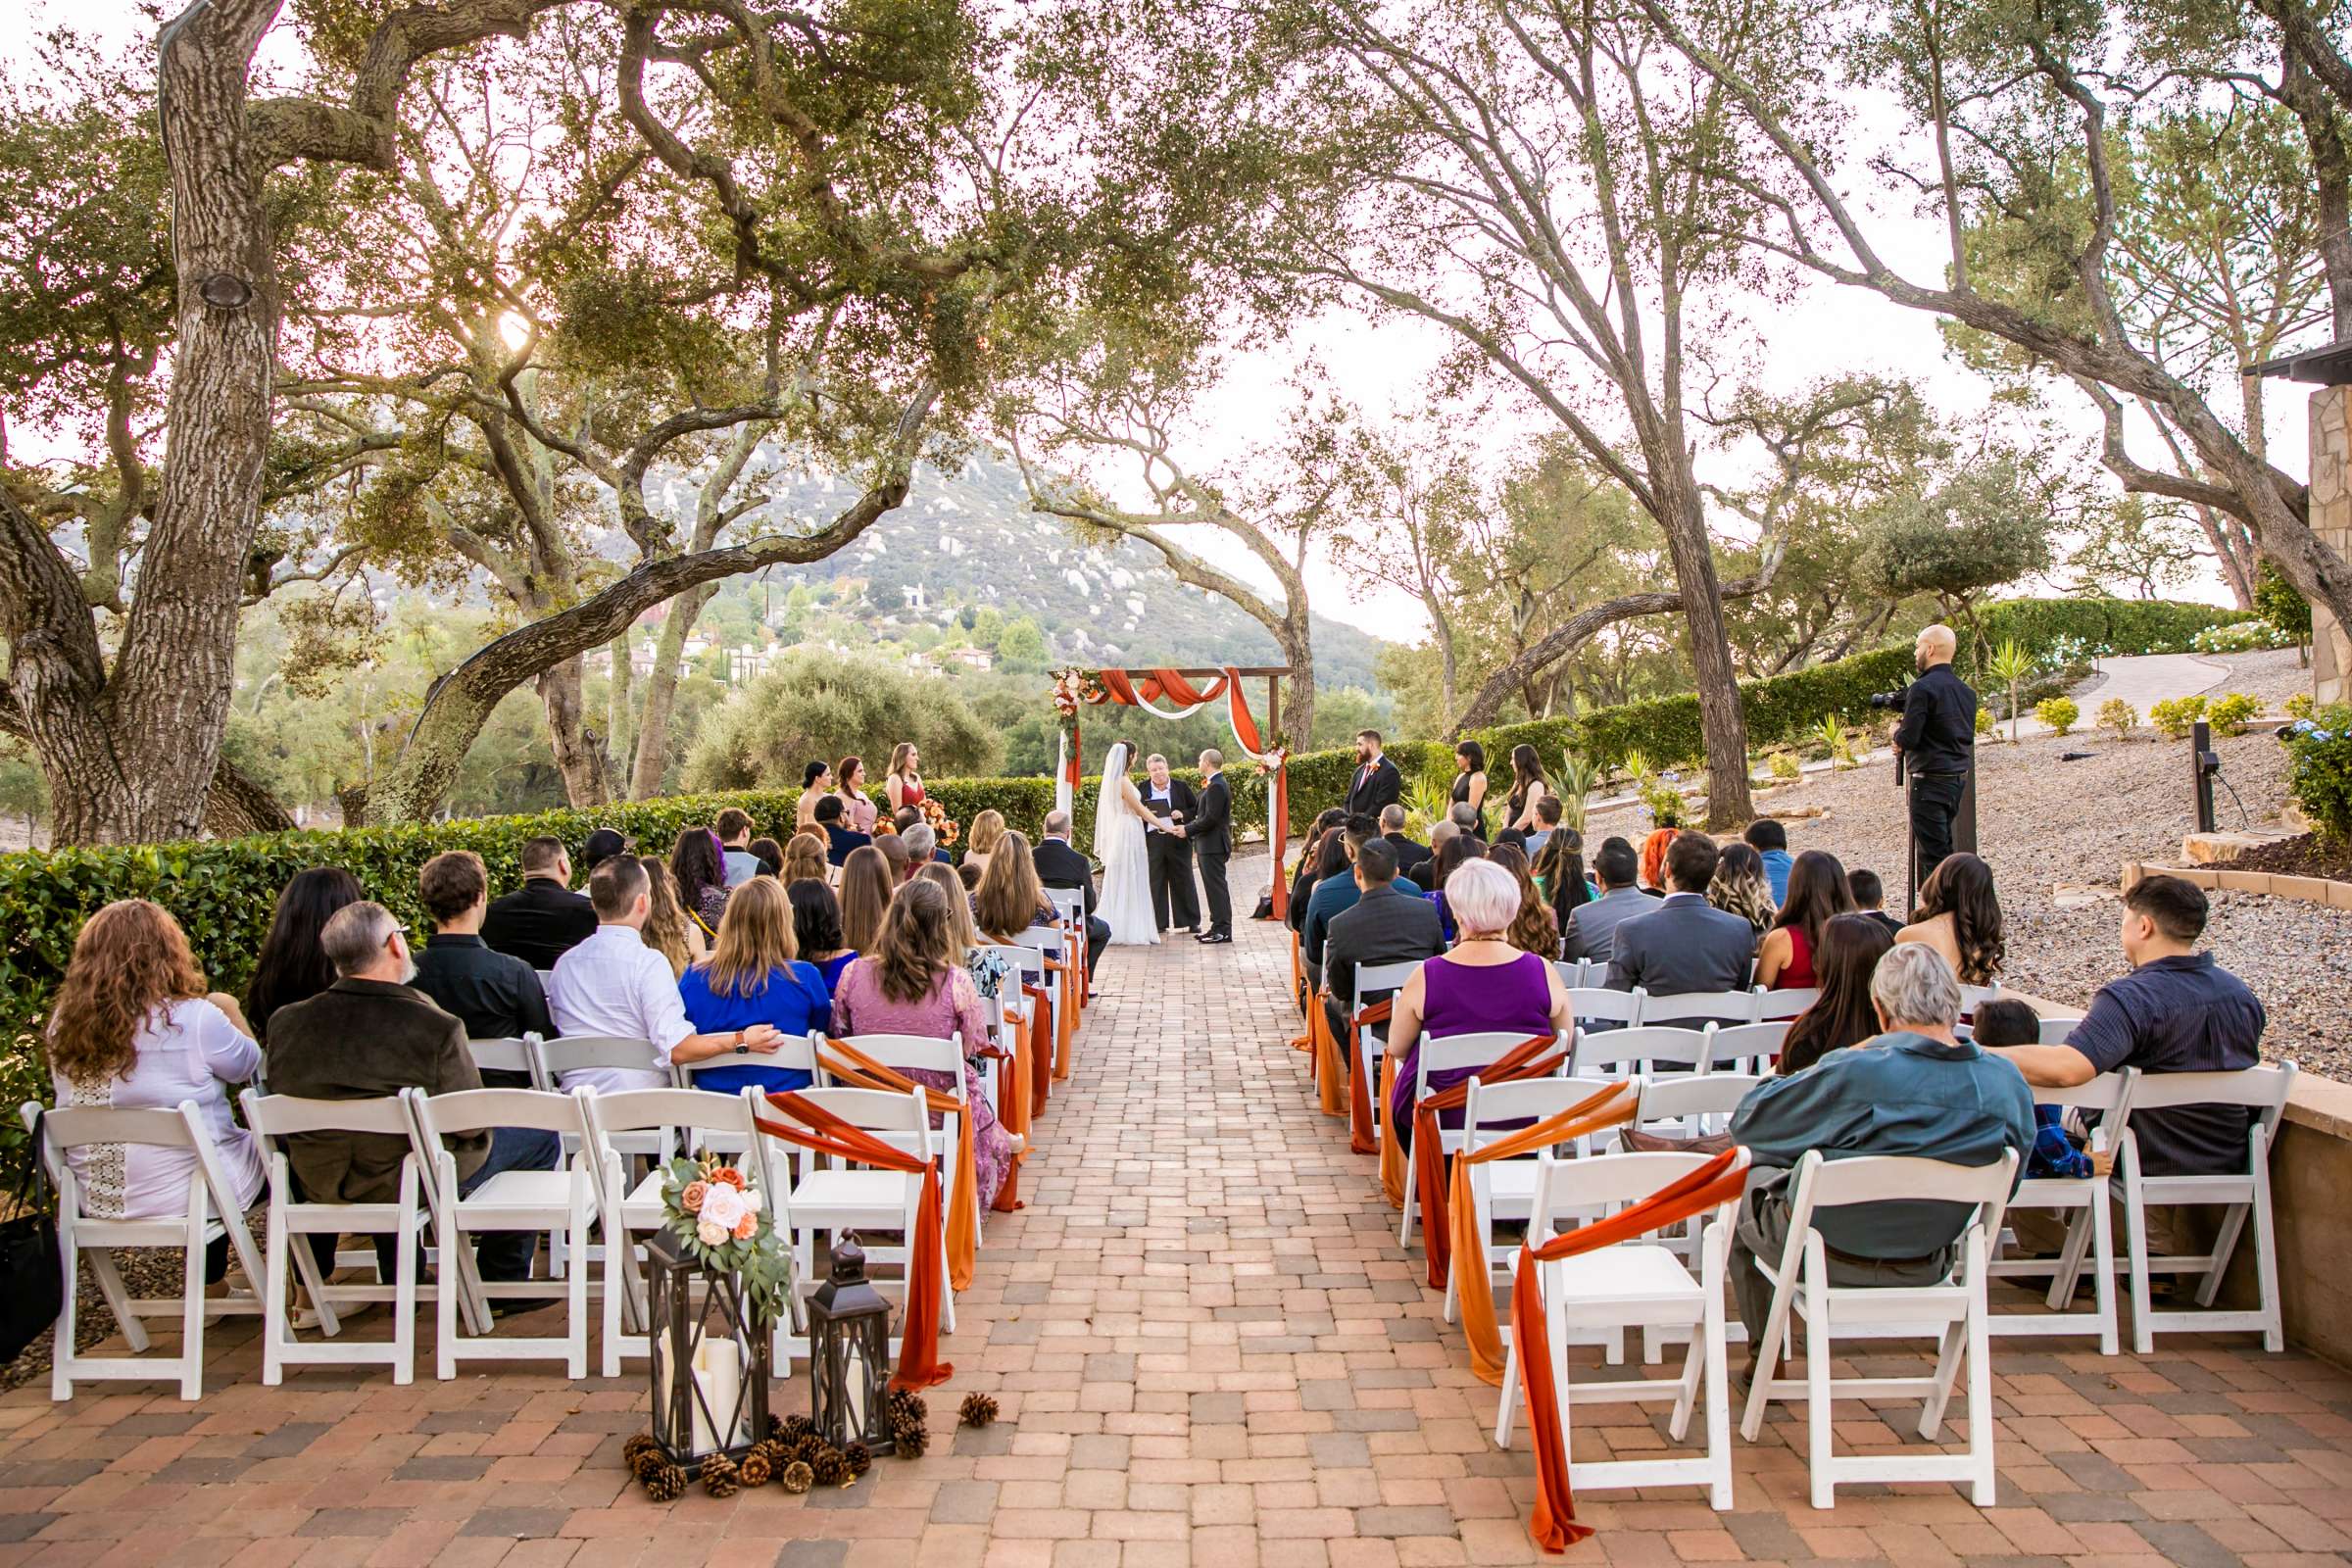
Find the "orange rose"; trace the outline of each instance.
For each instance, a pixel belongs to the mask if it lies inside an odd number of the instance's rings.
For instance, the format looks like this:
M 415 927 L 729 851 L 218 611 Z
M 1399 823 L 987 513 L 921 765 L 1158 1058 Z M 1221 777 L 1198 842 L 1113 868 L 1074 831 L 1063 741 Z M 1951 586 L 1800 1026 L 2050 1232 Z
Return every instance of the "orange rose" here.
M 750 1241 L 756 1236 L 758 1225 L 758 1214 L 753 1211 L 747 1211 L 735 1227 L 733 1234 L 735 1241 Z
M 707 1173 L 710 1181 L 723 1184 L 741 1191 L 746 1187 L 745 1179 L 738 1168 L 726 1166 L 718 1166 Z
M 681 1207 L 688 1213 L 699 1213 L 707 1197 L 709 1184 L 704 1181 L 696 1181 L 688 1184 L 683 1190 L 680 1197 Z

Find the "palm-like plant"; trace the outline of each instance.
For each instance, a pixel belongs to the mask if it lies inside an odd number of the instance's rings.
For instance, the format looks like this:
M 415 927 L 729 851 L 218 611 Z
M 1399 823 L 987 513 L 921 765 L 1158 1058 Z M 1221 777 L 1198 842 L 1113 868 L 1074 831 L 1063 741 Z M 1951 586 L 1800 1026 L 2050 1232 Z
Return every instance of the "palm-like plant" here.
M 1419 775 L 1409 781 L 1402 792 L 1400 804 L 1405 806 L 1408 815 L 1406 831 L 1425 840 L 1436 823 L 1446 818 L 1451 804 L 1451 781 L 1449 777 L 1433 772 Z
M 2004 684 L 2009 694 L 2010 742 L 2017 743 L 2020 714 L 2020 688 L 2034 670 L 2034 662 L 2014 638 L 2004 640 L 1987 661 L 1985 668 L 1990 675 Z
M 1855 766 L 1855 759 L 1845 735 L 1841 714 L 1832 713 L 1822 717 L 1817 732 L 1827 745 L 1832 761 L 1839 767 Z
M 1581 835 L 1586 825 L 1588 796 L 1599 781 L 1600 768 L 1570 751 L 1563 755 L 1560 772 L 1555 782 L 1562 808 L 1562 824 Z

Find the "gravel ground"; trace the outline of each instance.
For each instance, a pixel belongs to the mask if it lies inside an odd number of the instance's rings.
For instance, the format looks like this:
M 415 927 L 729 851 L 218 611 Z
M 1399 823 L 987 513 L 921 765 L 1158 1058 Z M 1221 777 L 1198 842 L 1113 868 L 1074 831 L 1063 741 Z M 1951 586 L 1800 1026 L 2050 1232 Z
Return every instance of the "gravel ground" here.
M 1998 880 L 2006 928 L 2009 985 L 2077 1007 L 2125 968 L 2116 937 L 2118 881 L 2125 860 L 2174 861 L 2193 825 L 2185 742 L 2169 742 L 2144 729 L 2126 743 L 2100 731 L 1983 747 L 1979 759 L 1979 842 Z M 2261 896 L 2218 893 L 2205 946 L 2254 989 L 2270 1014 L 2265 1054 L 2352 1081 L 2352 1044 L 2345 1027 L 2352 983 L 2352 912 Z M 1815 808 L 1823 814 L 1788 823 L 1791 849 L 1828 849 L 1848 865 L 1877 869 L 1899 903 L 1906 831 L 1890 767 L 1878 764 L 1758 791 L 1758 808 L 1780 813 Z M 2272 734 L 2259 733 L 2216 742 L 2225 772 L 2254 827 L 2277 829 L 2283 791 L 2283 754 Z M 2232 673 L 2215 692 L 2243 691 L 2276 705 L 2310 683 L 2291 651 L 2218 658 Z M 1635 809 L 1595 811 L 1587 836 L 1617 831 L 1634 838 L 1644 824 Z M 2219 793 L 2219 817 L 2225 828 L 2240 825 L 2228 790 Z M 2054 895 L 2059 887 L 2104 890 L 2109 897 L 2071 896 L 2065 908 Z

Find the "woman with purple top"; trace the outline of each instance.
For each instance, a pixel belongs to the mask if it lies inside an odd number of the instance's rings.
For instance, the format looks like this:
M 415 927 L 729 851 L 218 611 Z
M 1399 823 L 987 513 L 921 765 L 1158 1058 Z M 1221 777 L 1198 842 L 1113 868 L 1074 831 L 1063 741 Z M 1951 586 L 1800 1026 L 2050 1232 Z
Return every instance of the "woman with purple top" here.
M 1568 1035 L 1574 1029 L 1571 1003 L 1553 965 L 1542 955 L 1517 951 L 1506 936 L 1522 906 L 1522 889 L 1510 871 L 1489 860 L 1472 859 L 1456 867 L 1445 883 L 1446 903 L 1460 932 L 1452 951 L 1425 961 L 1396 997 L 1388 1049 L 1398 1054 L 1390 1126 L 1409 1150 L 1419 1049 L 1423 1039 L 1499 1032 L 1517 1039 L 1542 1035 Z M 1477 1069 L 1449 1069 L 1431 1074 L 1429 1089 L 1440 1092 L 1474 1075 Z M 1459 1126 L 1459 1110 L 1446 1113 L 1446 1125 Z

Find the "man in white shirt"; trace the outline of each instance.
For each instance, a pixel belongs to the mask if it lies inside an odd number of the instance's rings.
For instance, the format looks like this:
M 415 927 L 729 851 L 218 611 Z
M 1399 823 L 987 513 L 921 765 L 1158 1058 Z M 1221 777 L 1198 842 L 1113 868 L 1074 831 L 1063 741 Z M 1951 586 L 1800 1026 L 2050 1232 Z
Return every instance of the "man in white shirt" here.
M 589 878 L 589 897 L 600 922 L 595 933 L 560 957 L 547 996 L 557 1028 L 565 1038 L 606 1037 L 648 1040 L 653 1050 L 649 1068 L 582 1068 L 562 1074 L 559 1086 L 567 1091 L 584 1084 L 602 1093 L 668 1086 L 671 1052 L 689 1041 L 707 1041 L 720 1054 L 746 1054 L 777 1033 L 768 1025 L 706 1036 L 697 1035 L 686 1017 L 676 980 L 665 957 L 643 942 L 641 932 L 650 911 L 650 879 L 635 857 L 621 856 L 601 863 Z

